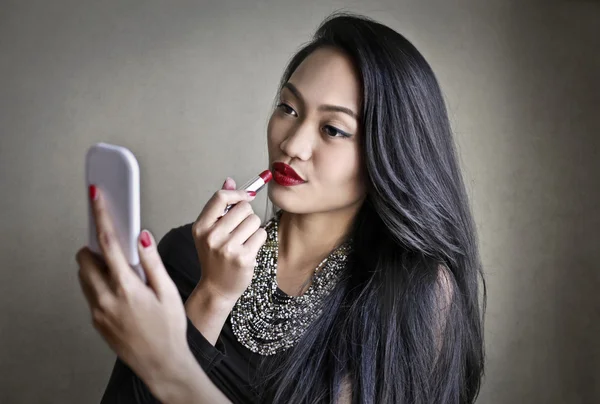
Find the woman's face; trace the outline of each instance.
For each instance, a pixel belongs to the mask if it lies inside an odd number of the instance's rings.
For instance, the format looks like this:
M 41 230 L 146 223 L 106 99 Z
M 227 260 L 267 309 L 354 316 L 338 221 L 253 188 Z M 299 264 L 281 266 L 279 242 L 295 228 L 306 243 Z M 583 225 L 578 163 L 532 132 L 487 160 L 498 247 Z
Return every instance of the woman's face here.
M 340 210 L 355 210 L 360 206 L 366 194 L 365 171 L 361 156 L 360 143 L 361 131 L 359 114 L 361 102 L 361 83 L 350 58 L 340 51 L 331 47 L 322 47 L 313 52 L 299 65 L 281 91 L 277 107 L 269 120 L 268 133 L 269 166 L 273 172 L 274 180 L 269 183 L 269 197 L 275 205 L 290 213 L 313 213 Z M 280 165 L 273 163 L 286 163 L 305 181 L 291 186 L 279 172 Z

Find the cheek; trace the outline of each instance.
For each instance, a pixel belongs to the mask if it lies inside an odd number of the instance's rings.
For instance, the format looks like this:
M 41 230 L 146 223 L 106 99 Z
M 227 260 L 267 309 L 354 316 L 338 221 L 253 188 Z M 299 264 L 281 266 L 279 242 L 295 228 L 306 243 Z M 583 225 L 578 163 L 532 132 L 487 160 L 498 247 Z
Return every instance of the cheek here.
M 274 119 L 272 115 L 271 117 L 268 124 L 267 131 L 267 142 L 269 158 L 269 162 L 272 162 L 275 156 L 274 157 L 274 152 L 275 148 L 274 145 L 275 141 L 273 137 L 274 137 Z
M 362 174 L 360 156 L 355 147 L 350 147 L 346 149 L 337 148 L 337 150 L 330 150 L 326 153 L 319 154 L 317 162 L 317 172 L 321 173 L 322 182 L 322 186 L 332 189 L 343 187 L 349 192 L 355 192 L 360 189 L 363 181 Z
M 280 137 L 282 136 L 283 130 L 280 123 L 278 122 L 279 120 L 275 117 L 275 113 L 273 113 L 270 118 L 268 123 L 267 130 L 267 139 L 269 155 L 272 156 L 274 151 L 277 150 L 278 146 L 281 141 Z

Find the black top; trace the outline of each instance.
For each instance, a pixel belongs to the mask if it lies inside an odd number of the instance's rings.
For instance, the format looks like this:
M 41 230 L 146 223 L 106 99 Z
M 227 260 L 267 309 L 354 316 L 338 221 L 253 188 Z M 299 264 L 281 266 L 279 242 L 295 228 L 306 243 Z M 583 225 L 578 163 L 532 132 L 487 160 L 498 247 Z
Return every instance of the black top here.
M 206 339 L 188 318 L 187 340 L 191 350 L 197 361 L 213 382 L 233 403 L 257 403 L 258 399 L 252 378 L 256 374 L 255 370 L 261 355 L 254 353 L 238 342 L 232 331 L 229 314 L 215 347 Z M 158 243 L 158 251 L 167 270 L 178 289 L 184 303 L 197 284 L 200 278 L 200 267 L 192 233 L 192 223 L 170 230 Z M 126 364 L 117 358 L 105 392 L 100 404 L 139 403 L 159 403 L 146 386 Z

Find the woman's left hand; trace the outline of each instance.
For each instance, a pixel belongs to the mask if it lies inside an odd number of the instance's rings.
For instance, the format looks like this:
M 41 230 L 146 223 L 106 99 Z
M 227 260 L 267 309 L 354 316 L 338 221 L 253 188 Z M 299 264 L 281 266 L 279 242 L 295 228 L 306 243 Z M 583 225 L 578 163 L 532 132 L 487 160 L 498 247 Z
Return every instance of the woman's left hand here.
M 186 339 L 187 320 L 184 307 L 176 287 L 166 271 L 156 248 L 155 240 L 149 232 L 143 231 L 138 239 L 138 248 L 140 261 L 149 283 L 145 285 L 129 264 L 116 238 L 112 219 L 107 212 L 105 202 L 100 190 L 96 188 L 97 199 L 91 201 L 102 256 L 91 251 L 87 246 L 80 249 L 75 256 L 79 266 L 79 282 L 90 307 L 93 325 L 112 349 L 146 384 L 155 395 L 166 384 L 176 381 L 177 376 L 194 361 Z

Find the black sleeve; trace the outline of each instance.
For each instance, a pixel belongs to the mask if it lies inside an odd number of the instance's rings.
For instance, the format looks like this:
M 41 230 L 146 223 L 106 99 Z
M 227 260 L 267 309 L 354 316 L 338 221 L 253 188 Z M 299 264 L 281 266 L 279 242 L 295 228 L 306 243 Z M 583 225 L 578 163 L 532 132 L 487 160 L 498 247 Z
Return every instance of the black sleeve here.
M 191 231 L 191 223 L 171 230 L 159 241 L 157 248 L 167 271 L 177 287 L 183 302 L 185 302 L 195 287 L 200 278 L 200 267 Z M 129 403 L 142 404 L 159 403 L 143 382 L 118 356 L 100 404 L 112 404 Z M 220 336 L 214 347 L 188 319 L 187 334 L 187 340 L 191 351 L 202 368 L 208 375 L 218 365 L 226 354 L 224 345 Z

